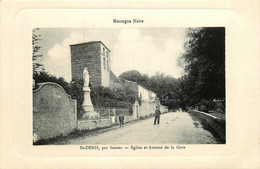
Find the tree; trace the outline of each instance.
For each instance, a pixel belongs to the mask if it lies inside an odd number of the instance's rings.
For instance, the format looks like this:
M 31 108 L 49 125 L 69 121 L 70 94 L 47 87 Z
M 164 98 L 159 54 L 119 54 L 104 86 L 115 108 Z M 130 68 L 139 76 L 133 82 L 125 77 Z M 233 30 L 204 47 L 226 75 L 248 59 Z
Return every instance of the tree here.
M 33 74 L 35 74 L 36 73 L 44 70 L 43 64 L 38 63 L 36 60 L 40 57 L 43 57 L 41 56 L 43 55 L 39 54 L 39 52 L 40 48 L 42 47 L 38 45 L 38 44 L 41 39 L 41 35 L 36 32 L 40 29 L 38 28 L 34 28 L 32 32 L 32 51 L 33 67 Z
M 179 64 L 184 67 L 185 75 L 182 79 L 183 81 L 183 85 L 186 86 L 186 91 L 182 91 L 190 98 L 189 104 L 194 104 L 199 101 L 203 99 L 208 99 L 208 100 L 216 98 L 219 99 L 225 99 L 225 28 L 220 27 L 218 28 L 202 28 L 188 29 L 187 32 L 188 39 L 185 45 L 186 50 L 179 60 Z
M 49 72 L 42 71 L 34 74 L 33 75 L 33 79 L 35 80 L 35 84 L 40 83 L 47 82 L 51 82 L 56 83 L 62 86 L 66 92 L 67 93 L 69 94 L 70 92 L 70 84 L 62 77 L 57 77 L 48 73 Z
M 121 78 L 132 81 L 137 82 L 141 81 L 142 79 L 142 74 L 136 70 L 130 70 L 132 71 L 128 71 L 123 73 L 118 77 Z

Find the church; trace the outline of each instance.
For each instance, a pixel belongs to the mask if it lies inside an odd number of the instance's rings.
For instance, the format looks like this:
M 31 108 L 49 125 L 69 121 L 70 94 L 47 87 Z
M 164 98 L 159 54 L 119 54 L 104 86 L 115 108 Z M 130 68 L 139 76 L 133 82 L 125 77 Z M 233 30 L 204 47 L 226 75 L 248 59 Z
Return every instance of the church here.
M 82 79 L 82 72 L 86 66 L 90 75 L 90 82 L 92 86 L 99 86 L 108 87 L 112 89 L 126 87 L 130 88 L 140 99 L 144 101 L 153 102 L 157 94 L 139 84 L 135 82 L 133 82 L 123 79 L 118 79 L 112 71 L 111 68 L 111 60 L 110 56 L 111 52 L 109 48 L 101 41 L 92 41 L 88 42 L 70 45 L 71 53 L 71 65 L 72 79 Z
M 102 86 L 112 88 L 110 89 L 116 88 L 121 86 L 120 82 L 113 72 L 111 70 L 111 62 L 110 53 L 111 51 L 100 41 L 90 41 L 92 42 L 87 42 L 83 43 L 70 45 L 71 53 L 71 65 L 72 79 L 82 79 L 82 73 L 84 69 L 84 67 L 88 67 L 87 68 L 91 77 L 90 82 L 92 86 Z

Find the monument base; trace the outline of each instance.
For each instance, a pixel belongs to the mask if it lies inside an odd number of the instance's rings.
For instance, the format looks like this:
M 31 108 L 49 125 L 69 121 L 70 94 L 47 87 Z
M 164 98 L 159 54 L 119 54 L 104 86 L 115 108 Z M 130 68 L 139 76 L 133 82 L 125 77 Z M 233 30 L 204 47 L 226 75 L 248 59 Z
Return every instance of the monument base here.
M 98 128 L 102 128 L 111 126 L 111 119 L 109 118 L 104 118 L 100 119 L 79 119 L 78 122 L 78 130 L 92 130 Z
M 85 104 L 87 105 L 82 105 L 82 109 L 83 108 L 85 112 L 93 112 L 94 110 L 94 108 L 92 104 Z
M 85 112 L 82 117 L 82 119 L 99 119 L 100 118 L 100 114 L 95 111 L 87 111 L 89 112 Z

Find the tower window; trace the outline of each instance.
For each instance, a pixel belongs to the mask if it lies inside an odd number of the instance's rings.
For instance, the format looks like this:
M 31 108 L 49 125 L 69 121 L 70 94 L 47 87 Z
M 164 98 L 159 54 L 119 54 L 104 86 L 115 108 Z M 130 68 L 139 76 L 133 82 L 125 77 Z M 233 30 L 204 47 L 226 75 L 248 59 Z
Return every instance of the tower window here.
M 105 56 L 105 48 L 103 46 L 103 53 Z
M 107 59 L 107 71 L 109 71 L 109 61 Z
M 108 51 L 106 52 L 107 58 L 109 58 L 109 54 Z
M 103 59 L 104 69 L 106 69 L 106 61 L 104 57 Z

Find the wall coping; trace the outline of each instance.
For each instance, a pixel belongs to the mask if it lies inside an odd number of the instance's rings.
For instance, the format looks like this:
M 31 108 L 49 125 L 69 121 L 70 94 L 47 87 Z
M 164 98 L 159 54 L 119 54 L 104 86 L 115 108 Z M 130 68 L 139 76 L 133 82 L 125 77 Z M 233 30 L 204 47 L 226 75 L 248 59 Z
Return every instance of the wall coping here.
M 68 97 L 72 100 L 75 101 L 77 100 L 71 99 L 71 96 L 68 94 L 66 92 L 62 86 L 56 83 L 52 82 L 44 82 L 42 83 L 38 83 L 35 85 L 39 86 L 37 89 L 33 90 L 33 93 L 36 93 L 41 90 L 42 87 L 48 85 L 53 85 L 58 87 L 62 89 L 62 90 L 66 95 Z
M 213 118 L 217 120 L 223 121 L 223 120 L 217 117 L 206 113 L 201 111 L 188 109 L 191 111 L 194 111 L 198 113 L 200 113 Z

